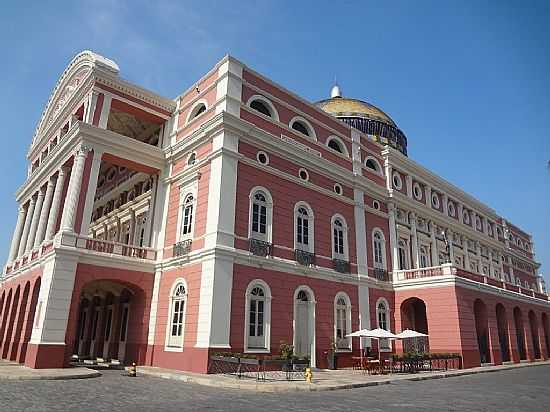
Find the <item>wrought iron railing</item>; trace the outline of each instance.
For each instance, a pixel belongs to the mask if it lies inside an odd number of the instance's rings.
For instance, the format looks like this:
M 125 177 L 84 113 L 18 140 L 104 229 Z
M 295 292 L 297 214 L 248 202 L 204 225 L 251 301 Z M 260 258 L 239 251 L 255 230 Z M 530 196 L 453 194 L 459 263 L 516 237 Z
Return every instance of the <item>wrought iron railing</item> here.
M 381 281 L 386 281 L 386 282 L 390 281 L 390 276 L 387 270 L 386 269 L 378 268 L 374 268 L 373 271 L 374 278 Z
M 250 238 L 249 241 L 249 251 L 253 254 L 257 256 L 267 257 L 268 256 L 272 256 L 272 244 L 268 242 L 261 240 Z
M 173 256 L 175 257 L 182 256 L 186 255 L 191 251 L 192 241 L 191 239 L 187 239 L 179 242 L 173 245 Z
M 343 273 L 350 273 L 350 264 L 348 261 L 341 259 L 334 258 L 332 261 L 333 263 L 333 269 L 338 272 Z
M 298 249 L 295 249 L 295 260 L 302 265 L 306 266 L 310 266 L 315 264 L 315 254 L 311 252 Z

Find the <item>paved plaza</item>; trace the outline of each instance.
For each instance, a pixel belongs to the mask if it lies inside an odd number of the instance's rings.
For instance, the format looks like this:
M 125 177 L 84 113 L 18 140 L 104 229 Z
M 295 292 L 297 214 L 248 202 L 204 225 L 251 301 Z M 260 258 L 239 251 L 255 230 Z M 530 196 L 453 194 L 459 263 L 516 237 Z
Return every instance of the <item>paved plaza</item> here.
M 405 411 L 548 411 L 550 403 L 550 366 L 541 366 L 435 380 L 414 382 L 410 381 L 357 389 L 320 392 L 261 393 L 239 390 L 213 388 L 194 384 L 149 377 L 130 378 L 121 375 L 121 371 L 106 371 L 101 378 L 63 381 L 4 381 L 0 383 L 0 411 L 74 411 L 78 410 L 95 411 L 196 411 L 201 410 L 220 411 L 224 410 L 244 412 L 249 411 Z

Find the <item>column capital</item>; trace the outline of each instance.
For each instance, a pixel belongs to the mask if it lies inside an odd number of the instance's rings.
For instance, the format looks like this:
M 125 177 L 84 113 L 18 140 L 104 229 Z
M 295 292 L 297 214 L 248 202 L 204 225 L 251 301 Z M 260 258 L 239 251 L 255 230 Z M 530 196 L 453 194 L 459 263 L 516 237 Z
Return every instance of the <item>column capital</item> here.
M 89 146 L 90 145 L 81 144 L 81 145 L 77 147 L 74 153 L 75 156 L 86 156 L 87 154 L 93 150 L 93 147 Z

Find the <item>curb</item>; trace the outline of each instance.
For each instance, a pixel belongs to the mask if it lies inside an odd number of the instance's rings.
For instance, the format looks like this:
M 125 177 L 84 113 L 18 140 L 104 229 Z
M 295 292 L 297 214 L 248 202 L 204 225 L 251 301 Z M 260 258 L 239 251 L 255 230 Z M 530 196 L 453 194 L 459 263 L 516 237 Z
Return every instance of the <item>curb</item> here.
M 37 380 L 66 380 L 85 379 L 94 378 L 102 376 L 100 372 L 88 369 L 87 371 L 83 371 L 79 373 L 67 374 L 62 374 L 42 375 L 38 373 L 26 375 L 16 374 L 17 373 L 12 374 L 0 375 L 0 382 L 5 381 L 14 381 Z
M 478 374 L 500 372 L 524 368 L 526 367 L 549 366 L 550 362 L 537 362 L 522 364 L 506 365 L 498 367 L 487 367 L 486 369 L 470 370 L 461 370 L 438 373 L 430 375 L 418 376 L 388 377 L 378 380 L 363 382 L 330 385 L 326 385 L 315 383 L 309 385 L 283 384 L 259 383 L 241 383 L 238 381 L 228 381 L 228 378 L 223 378 L 216 380 L 212 378 L 203 378 L 199 376 L 193 376 L 175 372 L 158 371 L 149 369 L 140 368 L 138 375 L 174 380 L 178 380 L 183 382 L 228 389 L 237 389 L 261 392 L 308 392 L 341 390 L 377 386 L 409 381 L 421 381 L 459 377 Z

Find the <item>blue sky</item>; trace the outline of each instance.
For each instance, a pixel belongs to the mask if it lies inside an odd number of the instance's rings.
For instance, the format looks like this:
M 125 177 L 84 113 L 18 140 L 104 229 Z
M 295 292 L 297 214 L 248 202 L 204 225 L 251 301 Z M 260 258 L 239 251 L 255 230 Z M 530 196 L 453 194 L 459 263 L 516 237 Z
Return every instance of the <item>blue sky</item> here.
M 550 31 L 550 2 L 546 1 L 398 1 L 390 2 L 368 1 L 252 1 L 223 2 L 206 1 L 132 1 L 96 0 L 72 2 L 39 2 L 3 1 L 0 16 L 0 48 L 3 58 L 0 67 L 0 118 L 4 148 L 0 153 L 0 224 L 0 259 L 5 262 L 16 217 L 15 191 L 24 181 L 27 165 L 25 156 L 41 112 L 61 72 L 76 53 L 89 48 L 118 62 L 123 77 L 168 97 L 177 96 L 228 53 L 312 102 L 327 97 L 333 78 L 337 78 L 345 95 L 373 102 L 392 116 L 408 137 L 410 157 L 481 200 L 535 237 L 537 258 L 550 281 Z

